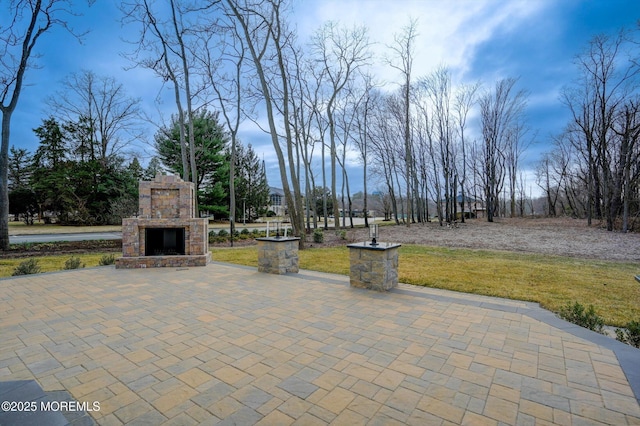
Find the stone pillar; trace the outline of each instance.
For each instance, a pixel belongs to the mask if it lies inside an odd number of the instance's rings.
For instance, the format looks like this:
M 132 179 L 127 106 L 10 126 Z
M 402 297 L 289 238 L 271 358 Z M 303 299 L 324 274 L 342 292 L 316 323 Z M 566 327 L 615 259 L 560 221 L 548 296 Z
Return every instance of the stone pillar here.
M 299 273 L 298 258 L 298 247 L 300 238 L 296 237 L 268 237 L 266 238 L 257 238 L 258 244 L 258 271 L 261 272 L 276 274 Z
M 379 243 L 375 247 L 366 242 L 362 243 L 349 244 L 350 254 L 350 283 L 351 287 L 365 288 L 380 291 L 385 291 L 397 286 L 398 282 L 398 256 L 400 244 L 388 243 Z

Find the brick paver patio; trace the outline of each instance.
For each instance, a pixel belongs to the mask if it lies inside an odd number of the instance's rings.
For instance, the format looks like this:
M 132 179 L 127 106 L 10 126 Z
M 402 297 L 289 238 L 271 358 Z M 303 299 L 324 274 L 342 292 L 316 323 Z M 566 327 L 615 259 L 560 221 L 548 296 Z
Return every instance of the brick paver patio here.
M 213 263 L 201 268 L 122 270 L 105 267 L 0 280 L 0 381 L 35 379 L 45 391 L 65 390 L 80 402 L 100 402 L 100 410 L 90 413 L 99 425 L 140 424 L 261 424 L 266 425 L 377 424 L 453 425 L 640 424 L 640 407 L 633 391 L 640 391 L 640 351 L 560 320 L 533 304 L 401 285 L 393 292 L 381 293 L 349 288 L 347 277 L 303 271 L 296 275 L 279 276 L 259 273 L 254 269 Z

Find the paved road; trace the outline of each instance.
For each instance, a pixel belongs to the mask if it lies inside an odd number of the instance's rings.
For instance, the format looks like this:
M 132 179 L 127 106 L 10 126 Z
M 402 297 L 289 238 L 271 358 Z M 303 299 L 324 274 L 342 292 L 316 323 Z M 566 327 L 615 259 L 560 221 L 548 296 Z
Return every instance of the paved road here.
M 46 242 L 67 241 L 101 240 L 108 240 L 121 239 L 122 237 L 121 232 L 94 232 L 90 233 L 76 233 L 54 234 L 19 235 L 13 235 L 9 237 L 10 243 L 14 244 L 25 243 Z

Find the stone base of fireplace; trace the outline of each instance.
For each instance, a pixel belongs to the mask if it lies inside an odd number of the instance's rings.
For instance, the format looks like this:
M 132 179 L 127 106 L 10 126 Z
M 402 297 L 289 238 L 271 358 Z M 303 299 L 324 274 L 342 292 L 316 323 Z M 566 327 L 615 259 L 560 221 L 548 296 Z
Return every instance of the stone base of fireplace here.
M 182 218 L 160 219 L 134 218 L 124 218 L 123 223 L 123 257 L 116 259 L 116 269 L 123 269 L 161 267 L 179 267 L 206 266 L 211 257 L 208 248 L 208 220 L 199 218 Z M 151 246 L 146 239 L 151 237 L 157 245 L 158 239 L 162 241 L 164 237 L 158 235 L 158 230 L 175 230 L 180 232 L 169 232 L 174 241 L 166 247 Z M 164 249 L 169 249 L 167 254 L 157 255 Z M 183 240 L 176 245 L 176 238 Z M 175 248 L 177 248 L 181 254 L 177 254 Z M 153 234 L 146 232 L 151 230 Z
M 170 256 L 172 255 L 156 256 L 124 257 L 116 259 L 116 269 L 122 269 L 147 268 L 166 267 L 188 267 L 205 266 L 210 262 L 211 258 L 210 252 L 205 255 L 180 255 Z

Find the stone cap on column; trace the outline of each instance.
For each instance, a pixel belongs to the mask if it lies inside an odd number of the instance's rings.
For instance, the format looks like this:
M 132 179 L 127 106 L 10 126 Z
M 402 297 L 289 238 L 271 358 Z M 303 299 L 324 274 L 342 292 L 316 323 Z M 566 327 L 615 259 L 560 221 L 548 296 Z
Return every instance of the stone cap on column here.
M 300 240 L 300 237 L 260 237 L 255 239 L 258 241 L 279 242 L 296 241 Z
M 398 243 L 378 242 L 376 246 L 371 245 L 371 242 L 360 242 L 358 243 L 348 244 L 347 247 L 349 248 L 353 248 L 371 250 L 377 250 L 382 251 L 391 249 L 396 248 L 402 245 Z

